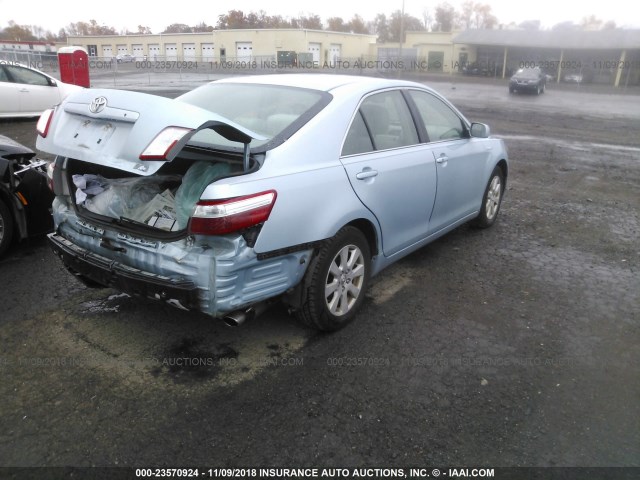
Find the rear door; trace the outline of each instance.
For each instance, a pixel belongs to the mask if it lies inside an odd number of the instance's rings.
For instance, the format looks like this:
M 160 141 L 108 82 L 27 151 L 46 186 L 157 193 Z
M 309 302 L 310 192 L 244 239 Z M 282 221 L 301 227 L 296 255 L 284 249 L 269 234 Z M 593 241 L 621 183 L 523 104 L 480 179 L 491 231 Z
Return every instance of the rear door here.
M 4 65 L 0 64 L 0 115 L 16 115 L 20 114 L 20 110 L 19 93 L 20 85 L 13 83 L 6 72 Z
M 60 103 L 61 99 L 59 90 L 57 85 L 52 85 L 48 77 L 38 72 L 16 65 L 5 65 L 6 72 L 15 84 L 18 93 L 19 109 L 22 114 L 30 114 L 39 115 L 44 110 Z
M 378 219 L 382 232 L 382 245 L 385 256 L 390 256 L 415 243 L 427 235 L 429 219 L 436 193 L 436 172 L 434 156 L 426 145 L 420 145 L 417 129 L 401 90 L 395 89 L 374 94 L 365 98 L 354 118 L 344 143 L 341 159 L 355 192 L 363 203 Z

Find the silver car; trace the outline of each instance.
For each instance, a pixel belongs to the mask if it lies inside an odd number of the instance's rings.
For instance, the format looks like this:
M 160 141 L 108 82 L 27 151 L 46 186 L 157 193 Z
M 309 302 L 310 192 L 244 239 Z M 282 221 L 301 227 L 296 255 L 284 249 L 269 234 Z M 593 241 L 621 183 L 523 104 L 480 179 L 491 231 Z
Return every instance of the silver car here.
M 225 319 L 228 324 L 238 324 L 279 298 L 306 324 L 324 331 L 336 330 L 352 320 L 362 302 L 370 278 L 394 262 L 466 222 L 473 221 L 478 227 L 492 226 L 498 214 L 508 173 L 508 155 L 501 139 L 491 138 L 488 125 L 468 122 L 458 110 L 435 91 L 417 83 L 376 78 L 313 74 L 255 76 L 215 81 L 174 99 L 118 90 L 86 90 L 72 96 L 39 119 L 37 148 L 58 155 L 49 172 L 56 197 L 53 204 L 55 231 L 50 237 L 53 248 L 70 271 L 90 284 L 107 286 Z

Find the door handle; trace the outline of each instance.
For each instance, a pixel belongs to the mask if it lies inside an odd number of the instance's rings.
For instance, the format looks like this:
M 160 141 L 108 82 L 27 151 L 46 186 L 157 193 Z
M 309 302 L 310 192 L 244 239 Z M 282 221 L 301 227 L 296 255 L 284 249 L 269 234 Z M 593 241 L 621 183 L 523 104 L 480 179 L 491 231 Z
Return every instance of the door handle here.
M 448 162 L 448 158 L 446 155 L 442 155 L 436 159 L 436 163 L 440 164 L 444 164 Z
M 374 177 L 378 175 L 378 171 L 367 168 L 362 171 L 356 174 L 356 178 L 360 180 L 364 180 L 365 179 Z
M 24 93 L 29 93 L 29 90 L 26 88 L 22 88 L 18 91 Z

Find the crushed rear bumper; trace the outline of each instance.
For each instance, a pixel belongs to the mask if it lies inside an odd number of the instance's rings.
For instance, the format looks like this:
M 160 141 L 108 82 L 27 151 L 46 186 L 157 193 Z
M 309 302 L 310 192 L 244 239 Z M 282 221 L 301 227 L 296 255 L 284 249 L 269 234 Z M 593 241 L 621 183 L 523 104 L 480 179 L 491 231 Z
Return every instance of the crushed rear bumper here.
M 55 254 L 61 258 L 66 267 L 75 273 L 106 287 L 111 287 L 129 294 L 142 296 L 168 302 L 174 305 L 190 310 L 199 310 L 198 289 L 193 281 L 175 279 L 134 268 L 91 252 L 78 246 L 56 233 L 47 235 Z

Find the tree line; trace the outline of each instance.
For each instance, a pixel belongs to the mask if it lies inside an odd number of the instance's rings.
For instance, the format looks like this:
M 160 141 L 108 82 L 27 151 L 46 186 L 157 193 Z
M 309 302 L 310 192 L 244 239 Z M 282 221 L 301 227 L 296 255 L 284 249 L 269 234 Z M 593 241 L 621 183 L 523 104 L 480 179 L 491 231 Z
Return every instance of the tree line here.
M 424 8 L 421 19 L 397 10 L 388 16 L 381 13 L 376 15 L 373 20 L 365 21 L 358 13 L 349 20 L 338 17 L 329 17 L 324 23 L 318 15 L 287 17 L 279 15 L 269 15 L 264 11 L 246 13 L 241 10 L 231 10 L 224 14 L 219 15 L 215 25 L 209 25 L 203 21 L 195 26 L 179 23 L 168 25 L 161 33 L 192 33 L 231 29 L 244 29 L 285 28 L 323 30 L 363 34 L 376 34 L 378 42 L 399 42 L 405 31 L 449 32 L 453 30 L 504 28 L 493 13 L 490 5 L 467 0 L 457 9 L 447 2 L 438 4 L 431 10 Z M 19 25 L 12 20 L 8 22 L 8 26 L 0 30 L 0 40 L 19 41 L 65 41 L 68 36 L 112 35 L 125 34 L 149 34 L 153 33 L 148 26 L 138 25 L 136 32 L 126 29 L 118 31 L 113 27 L 98 24 L 96 20 L 92 19 L 87 22 L 81 21 L 69 24 L 55 33 L 34 25 Z M 551 29 L 609 29 L 616 28 L 616 23 L 611 21 L 605 22 L 590 14 L 578 24 L 566 21 L 556 25 Z M 532 30 L 539 30 L 542 23 L 538 20 L 529 20 L 516 25 L 511 23 L 505 27 Z

